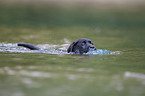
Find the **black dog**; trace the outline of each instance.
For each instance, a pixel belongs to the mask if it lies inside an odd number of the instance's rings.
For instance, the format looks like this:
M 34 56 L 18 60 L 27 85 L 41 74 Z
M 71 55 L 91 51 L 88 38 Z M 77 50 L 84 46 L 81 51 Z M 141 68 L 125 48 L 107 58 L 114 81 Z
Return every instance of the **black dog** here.
M 75 54 L 81 54 L 86 53 L 90 50 L 96 50 L 96 48 L 93 44 L 93 42 L 89 39 L 83 38 L 81 38 L 77 40 L 72 43 L 67 50 L 68 54 L 69 52 L 73 52 Z
M 69 52 L 76 54 L 80 54 L 83 55 L 81 54 L 86 53 L 90 50 L 96 50 L 96 47 L 95 47 L 90 39 L 81 38 L 77 40 L 72 43 L 67 50 L 68 53 L 71 53 Z M 39 50 L 40 48 L 34 45 L 25 43 L 18 43 L 18 46 L 22 46 L 28 48 L 32 50 Z

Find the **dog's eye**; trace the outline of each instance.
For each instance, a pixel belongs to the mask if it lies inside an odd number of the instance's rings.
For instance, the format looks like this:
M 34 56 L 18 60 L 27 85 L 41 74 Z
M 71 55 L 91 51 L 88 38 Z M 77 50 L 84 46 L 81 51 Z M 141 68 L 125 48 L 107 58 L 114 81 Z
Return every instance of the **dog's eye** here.
M 86 44 L 86 41 L 82 42 Z
M 94 44 L 90 41 L 88 41 L 89 43 L 93 45 Z

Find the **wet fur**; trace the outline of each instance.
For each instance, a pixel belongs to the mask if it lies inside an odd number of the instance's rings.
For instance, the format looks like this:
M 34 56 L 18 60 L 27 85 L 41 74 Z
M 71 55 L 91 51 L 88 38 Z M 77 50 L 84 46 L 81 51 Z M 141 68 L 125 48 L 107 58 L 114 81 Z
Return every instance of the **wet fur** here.
M 77 54 L 81 54 L 86 53 L 90 50 L 96 50 L 96 48 L 93 44 L 93 42 L 89 39 L 83 38 L 81 38 L 77 40 L 72 43 L 67 50 L 68 53 L 73 52 L 71 53 Z
M 68 53 L 79 54 L 87 53 L 89 50 L 96 50 L 96 47 L 95 47 L 90 39 L 82 38 L 81 38 L 77 40 L 72 43 L 67 50 Z M 18 43 L 18 46 L 22 46 L 28 48 L 32 50 L 40 50 L 40 48 L 34 45 L 26 43 Z

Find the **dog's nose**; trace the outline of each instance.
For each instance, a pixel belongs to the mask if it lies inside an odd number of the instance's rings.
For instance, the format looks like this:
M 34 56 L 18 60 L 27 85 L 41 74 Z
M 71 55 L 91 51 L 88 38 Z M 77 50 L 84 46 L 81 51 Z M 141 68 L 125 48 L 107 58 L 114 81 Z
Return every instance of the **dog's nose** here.
M 94 47 L 95 46 L 91 46 L 89 47 L 93 49 Z
M 92 46 L 90 46 L 90 49 L 96 50 L 96 47 Z

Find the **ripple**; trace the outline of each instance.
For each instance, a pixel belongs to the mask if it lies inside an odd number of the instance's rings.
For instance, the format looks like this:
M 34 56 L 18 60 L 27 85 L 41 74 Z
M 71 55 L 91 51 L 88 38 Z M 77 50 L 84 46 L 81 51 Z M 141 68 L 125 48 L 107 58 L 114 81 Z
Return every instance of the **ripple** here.
M 2 42 L 4 43 L 0 43 L 0 52 L 7 53 L 39 53 L 54 54 L 73 54 L 71 53 L 67 53 L 67 51 L 66 51 L 69 45 L 69 44 L 54 45 L 50 44 L 40 44 L 36 46 L 38 46 L 42 49 L 40 50 L 32 50 L 22 47 L 16 45 L 18 44 L 14 43 L 6 43 Z M 102 49 L 99 49 L 95 50 L 91 50 L 88 52 L 84 54 L 90 55 L 105 54 L 121 54 L 121 52 L 119 51 L 111 52 L 107 50 Z

